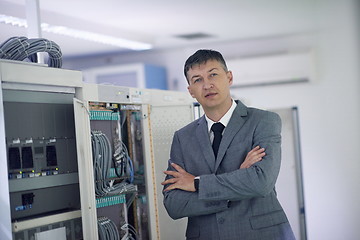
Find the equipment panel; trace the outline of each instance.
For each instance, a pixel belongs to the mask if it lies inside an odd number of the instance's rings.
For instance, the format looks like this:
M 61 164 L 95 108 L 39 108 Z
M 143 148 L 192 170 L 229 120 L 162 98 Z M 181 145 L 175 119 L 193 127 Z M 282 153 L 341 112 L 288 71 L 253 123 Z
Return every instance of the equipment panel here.
M 8 173 L 10 197 L 11 215 L 12 220 L 14 221 L 47 215 L 52 212 L 59 212 L 80 209 L 80 202 L 78 182 L 76 178 L 71 182 L 63 182 L 63 178 L 54 178 L 54 176 L 64 174 L 77 176 L 77 162 L 74 117 L 74 112 L 72 104 L 48 103 L 18 102 L 8 101 L 4 100 L 4 109 L 8 167 Z M 33 178 L 37 178 L 34 182 Z
M 77 91 L 81 86 L 81 72 L 68 70 L 50 68 L 33 64 L 14 61 L 0 61 L 0 84 L 1 88 L 0 99 L 1 103 L 0 112 L 0 131 L 2 140 L 0 146 L 2 155 L 0 172 L 2 185 L 1 194 L 9 194 L 0 205 L 1 210 L 0 225 L 4 227 L 0 233 L 0 239 L 36 239 L 35 235 L 47 230 L 65 227 L 66 239 L 82 239 L 82 223 L 79 184 L 77 142 L 75 131 L 75 120 L 73 100 Z

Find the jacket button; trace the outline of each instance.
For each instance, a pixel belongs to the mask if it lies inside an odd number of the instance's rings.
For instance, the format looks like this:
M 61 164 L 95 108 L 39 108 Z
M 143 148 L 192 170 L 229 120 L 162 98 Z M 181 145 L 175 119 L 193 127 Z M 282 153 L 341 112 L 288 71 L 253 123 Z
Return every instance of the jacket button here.
M 223 218 L 219 218 L 218 221 L 219 224 L 223 224 L 225 221 L 225 219 Z

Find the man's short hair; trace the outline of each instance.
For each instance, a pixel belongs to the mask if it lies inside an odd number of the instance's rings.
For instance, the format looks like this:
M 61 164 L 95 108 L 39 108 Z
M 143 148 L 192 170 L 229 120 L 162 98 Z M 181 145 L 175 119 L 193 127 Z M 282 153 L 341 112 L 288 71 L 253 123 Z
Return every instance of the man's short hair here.
M 191 68 L 196 65 L 204 64 L 209 60 L 214 60 L 218 61 L 226 72 L 228 71 L 225 60 L 220 52 L 213 50 L 203 49 L 201 49 L 197 51 L 186 60 L 184 67 L 184 74 L 189 84 L 189 81 L 187 77 L 187 73 L 190 69 Z

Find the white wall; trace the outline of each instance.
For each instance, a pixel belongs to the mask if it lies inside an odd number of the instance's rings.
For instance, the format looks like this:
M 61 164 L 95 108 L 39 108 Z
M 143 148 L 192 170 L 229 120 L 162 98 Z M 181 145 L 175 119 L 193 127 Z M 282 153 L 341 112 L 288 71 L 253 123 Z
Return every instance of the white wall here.
M 110 64 L 141 62 L 163 65 L 167 67 L 170 89 L 185 91 L 187 85 L 183 76 L 183 64 L 187 57 L 198 48 L 211 48 L 221 51 L 226 59 L 253 55 L 309 48 L 315 49 L 317 58 L 317 76 L 312 82 L 299 84 L 250 88 L 233 90 L 233 95 L 245 100 L 250 105 L 266 109 L 294 106 L 299 107 L 301 143 L 302 147 L 304 188 L 308 239 L 317 240 L 359 239 L 360 233 L 359 223 L 360 219 L 360 162 L 357 150 L 360 145 L 360 83 L 359 62 L 360 58 L 359 39 L 357 12 L 359 5 L 356 0 L 320 0 L 314 2 L 315 13 L 318 21 L 313 23 L 318 30 L 300 34 L 277 36 L 272 36 L 262 39 L 252 39 L 237 42 L 212 44 L 205 46 L 191 46 L 179 49 L 151 51 L 133 54 L 116 55 L 99 58 L 65 60 L 63 65 L 73 69 L 82 69 L 88 67 Z
M 290 106 L 298 106 L 299 110 L 303 166 L 305 203 L 308 237 L 316 240 L 359 239 L 360 233 L 359 223 L 360 219 L 360 186 L 360 165 L 359 156 L 355 153 L 360 145 L 360 132 L 359 65 L 359 43 L 355 11 L 355 5 L 332 1 L 321 6 L 319 10 L 319 24 L 320 30 L 314 39 L 314 45 L 317 55 L 317 76 L 312 83 L 242 89 L 237 89 L 232 92 L 235 96 L 243 98 L 251 105 L 264 108 L 276 108 Z

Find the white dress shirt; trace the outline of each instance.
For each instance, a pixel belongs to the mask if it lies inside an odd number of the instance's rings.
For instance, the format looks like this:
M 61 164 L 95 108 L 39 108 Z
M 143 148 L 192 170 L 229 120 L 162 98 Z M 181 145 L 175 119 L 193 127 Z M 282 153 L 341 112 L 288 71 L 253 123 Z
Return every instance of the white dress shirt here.
M 218 122 L 222 123 L 225 127 L 224 129 L 225 129 L 237 105 L 234 100 L 232 100 L 232 104 L 230 108 L 225 114 Z M 208 118 L 205 113 L 205 117 L 207 122 L 208 130 L 210 138 L 210 142 L 212 143 L 214 138 L 214 134 L 212 130 L 211 132 L 211 128 L 212 126 L 215 122 Z

